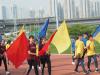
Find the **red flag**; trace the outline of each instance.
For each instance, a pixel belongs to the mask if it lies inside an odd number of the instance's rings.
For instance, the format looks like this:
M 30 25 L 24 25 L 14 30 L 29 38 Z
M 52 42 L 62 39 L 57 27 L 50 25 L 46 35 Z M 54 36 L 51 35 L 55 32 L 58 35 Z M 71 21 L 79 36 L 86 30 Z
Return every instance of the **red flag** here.
M 17 68 L 24 62 L 24 61 L 28 56 L 28 47 L 29 43 L 28 45 L 28 40 L 24 32 L 12 43 L 14 44 L 10 44 L 12 45 L 8 48 L 7 53 L 8 59 L 12 62 L 16 69 Z
M 50 45 L 50 43 L 51 43 L 53 38 L 56 33 L 56 30 L 51 36 L 47 43 L 45 44 L 43 48 L 39 51 L 39 55 L 42 56 L 40 55 L 44 55 L 45 52 L 49 50 L 48 49 Z

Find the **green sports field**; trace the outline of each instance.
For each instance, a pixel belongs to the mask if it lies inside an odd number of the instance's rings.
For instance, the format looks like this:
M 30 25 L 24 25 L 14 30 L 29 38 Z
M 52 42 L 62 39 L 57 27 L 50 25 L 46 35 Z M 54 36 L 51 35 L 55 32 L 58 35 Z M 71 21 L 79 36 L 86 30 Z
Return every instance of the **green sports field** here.
M 56 48 L 52 43 L 49 48 L 50 52 L 53 54 L 58 54 L 58 52 Z M 96 49 L 96 53 L 100 53 L 100 43 L 96 42 L 95 43 Z M 71 50 L 69 49 L 68 49 L 63 53 L 61 54 L 71 54 Z
M 99 24 L 77 24 L 73 25 L 68 25 L 68 30 L 70 35 L 70 37 L 73 36 L 76 38 L 77 38 L 78 34 L 82 33 L 80 34 L 82 34 L 86 32 L 88 32 L 88 34 L 93 34 L 95 32 L 96 28 L 98 25 Z M 49 49 L 52 54 L 58 54 L 57 50 L 55 46 L 51 44 Z M 96 53 L 100 53 L 100 43 L 99 43 L 95 41 L 96 51 Z M 62 54 L 71 54 L 71 48 L 69 49 L 68 49 Z M 52 33 L 48 34 L 51 35 L 51 34 Z M 49 37 L 50 37 L 50 36 L 49 35 Z

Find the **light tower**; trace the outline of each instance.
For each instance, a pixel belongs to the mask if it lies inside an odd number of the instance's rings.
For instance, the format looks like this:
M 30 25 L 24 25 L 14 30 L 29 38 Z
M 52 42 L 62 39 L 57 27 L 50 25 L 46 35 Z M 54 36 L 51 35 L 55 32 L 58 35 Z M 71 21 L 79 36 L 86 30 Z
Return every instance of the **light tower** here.
M 4 18 L 2 16 L 2 0 L 0 0 L 0 19 Z
M 64 19 L 67 19 L 68 15 L 67 14 L 68 12 L 67 10 L 68 6 L 67 8 L 68 4 L 67 6 L 67 0 L 64 0 Z
M 52 14 L 52 0 L 49 0 L 49 15 L 51 18 Z

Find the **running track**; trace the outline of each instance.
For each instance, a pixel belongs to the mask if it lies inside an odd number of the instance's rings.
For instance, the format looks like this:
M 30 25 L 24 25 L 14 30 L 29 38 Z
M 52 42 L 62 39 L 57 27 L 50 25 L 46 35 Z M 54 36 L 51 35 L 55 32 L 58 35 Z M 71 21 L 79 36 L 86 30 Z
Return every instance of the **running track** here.
M 82 71 L 81 67 L 79 67 L 79 73 L 77 73 L 73 72 L 75 66 L 71 64 L 72 60 L 71 61 L 71 56 L 67 55 L 53 55 L 51 56 L 52 64 L 52 75 L 84 75 Z M 9 71 L 12 73 L 9 75 L 25 75 L 28 67 L 29 66 L 25 63 L 21 66 L 19 67 L 21 68 L 15 69 L 13 66 L 13 64 L 12 66 L 10 62 L 9 69 Z M 94 71 L 89 74 L 90 75 L 100 75 L 100 73 L 98 72 L 94 72 L 95 69 L 93 64 L 91 67 L 91 70 Z M 0 75 L 5 75 L 5 73 L 3 65 L 0 67 Z M 30 74 L 31 75 L 35 75 L 34 72 L 34 70 L 32 70 Z M 45 70 L 45 75 L 49 75 L 47 73 L 47 67 Z M 99 69 L 100 67 L 100 57 L 98 58 L 99 64 Z M 85 58 L 86 63 L 87 61 L 87 59 Z M 41 71 L 39 72 L 40 74 L 41 75 Z

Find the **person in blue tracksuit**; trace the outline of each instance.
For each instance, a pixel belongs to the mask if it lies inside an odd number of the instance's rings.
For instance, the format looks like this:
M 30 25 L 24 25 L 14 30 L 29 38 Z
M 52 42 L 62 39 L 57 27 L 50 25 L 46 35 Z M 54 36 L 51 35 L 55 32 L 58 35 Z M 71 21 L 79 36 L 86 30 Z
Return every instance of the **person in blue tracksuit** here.
M 71 47 L 72 51 L 72 55 L 73 53 L 72 58 L 72 63 L 74 66 L 75 62 L 75 58 L 74 60 L 75 52 L 75 39 L 73 38 L 71 39 L 72 45 L 72 49 Z
M 86 48 L 86 44 L 88 39 L 88 33 L 84 33 L 83 36 L 82 40 Z M 87 51 L 87 48 L 84 49 L 83 57 L 82 57 L 84 60 L 84 57 Z

